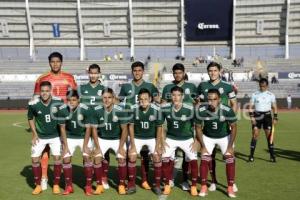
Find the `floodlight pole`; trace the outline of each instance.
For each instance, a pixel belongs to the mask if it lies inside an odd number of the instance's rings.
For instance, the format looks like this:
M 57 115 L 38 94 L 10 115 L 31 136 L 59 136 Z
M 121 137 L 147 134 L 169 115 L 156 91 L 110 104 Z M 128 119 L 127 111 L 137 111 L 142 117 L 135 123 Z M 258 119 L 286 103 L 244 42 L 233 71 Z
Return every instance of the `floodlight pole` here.
M 285 38 L 285 59 L 289 59 L 289 20 L 290 4 L 290 0 L 287 0 L 286 3 L 287 3 L 286 8 L 286 23 Z
M 82 22 L 81 7 L 80 0 L 77 0 L 77 8 L 78 24 L 79 29 L 80 45 L 80 59 L 81 61 L 85 60 L 85 49 L 84 40 L 83 27 Z
M 232 60 L 236 59 L 236 39 L 235 30 L 236 24 L 235 26 L 236 22 L 236 0 L 233 0 L 233 6 L 232 21 L 232 45 L 231 58 Z
M 129 0 L 129 6 L 128 4 L 129 14 L 129 20 L 130 28 L 129 26 L 130 30 L 130 57 L 133 58 L 134 58 L 135 54 L 135 47 L 134 36 L 133 21 L 133 15 L 132 0 Z
M 181 9 L 181 56 L 184 57 L 185 57 L 185 32 L 184 28 L 185 20 L 184 15 L 185 17 L 184 12 L 184 0 L 181 0 L 181 7 L 180 5 Z
M 26 16 L 27 20 L 27 24 L 29 35 L 29 51 L 31 60 L 35 60 L 35 53 L 34 38 L 33 33 L 31 20 L 30 13 L 29 4 L 29 0 L 25 0 Z

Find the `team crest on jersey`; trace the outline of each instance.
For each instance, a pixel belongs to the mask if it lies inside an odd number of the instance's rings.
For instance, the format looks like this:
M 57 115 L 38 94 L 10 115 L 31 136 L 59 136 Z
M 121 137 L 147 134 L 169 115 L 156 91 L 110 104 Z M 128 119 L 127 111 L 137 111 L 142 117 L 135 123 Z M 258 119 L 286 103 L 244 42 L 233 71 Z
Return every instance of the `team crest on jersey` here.
M 220 95 L 221 94 L 225 93 L 224 92 L 224 89 L 223 88 L 219 88 Z
M 78 115 L 78 120 L 83 120 L 83 115 L 81 114 Z
M 56 113 L 58 111 L 56 107 L 52 107 L 51 110 L 52 113 Z
M 185 94 L 189 95 L 191 92 L 189 88 L 186 88 L 185 90 Z
M 186 115 L 182 115 L 181 117 L 181 121 L 186 121 L 187 119 Z
M 113 117 L 112 121 L 115 122 L 119 121 L 118 120 L 118 117 L 117 116 L 113 116 Z
M 225 117 L 224 116 L 220 116 L 219 120 L 222 122 L 226 121 L 225 120 Z
M 157 119 L 156 118 L 154 115 L 150 115 L 149 117 L 149 121 L 153 121 Z
M 97 95 L 100 96 L 102 95 L 102 90 L 98 90 Z

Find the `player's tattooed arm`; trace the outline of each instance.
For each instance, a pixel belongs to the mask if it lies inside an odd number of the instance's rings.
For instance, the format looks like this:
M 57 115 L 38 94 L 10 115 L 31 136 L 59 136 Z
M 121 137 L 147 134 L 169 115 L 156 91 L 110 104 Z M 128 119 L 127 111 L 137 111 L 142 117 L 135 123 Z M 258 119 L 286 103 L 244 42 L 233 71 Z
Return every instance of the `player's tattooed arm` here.
M 33 146 L 36 145 L 36 144 L 39 140 L 38 135 L 36 131 L 36 127 L 33 119 L 29 119 L 31 120 L 28 120 L 29 125 L 32 132 L 32 139 L 31 141 Z
M 230 138 L 226 152 L 226 153 L 230 153 L 232 156 L 234 153 L 233 147 L 236 136 L 237 130 L 237 124 L 235 122 L 230 124 L 231 132 Z
M 65 124 L 61 124 L 59 125 L 60 129 L 60 136 L 63 148 L 63 153 L 62 157 L 68 153 L 70 153 L 69 150 L 67 142 L 67 136 L 65 126 Z

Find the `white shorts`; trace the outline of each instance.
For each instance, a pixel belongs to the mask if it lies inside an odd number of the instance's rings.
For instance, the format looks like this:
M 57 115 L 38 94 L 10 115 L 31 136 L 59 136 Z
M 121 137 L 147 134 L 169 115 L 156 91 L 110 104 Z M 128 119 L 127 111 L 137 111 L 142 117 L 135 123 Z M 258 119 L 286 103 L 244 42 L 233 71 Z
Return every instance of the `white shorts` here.
M 210 156 L 212 154 L 213 150 L 217 144 L 221 150 L 222 154 L 224 155 L 226 152 L 230 139 L 230 135 L 226 136 L 222 138 L 211 138 L 204 135 L 203 136 L 203 141 L 206 148 Z
M 61 154 L 61 142 L 59 137 L 54 137 L 56 138 L 46 139 L 40 139 L 39 137 L 39 141 L 35 144 L 37 145 L 32 145 L 31 150 L 31 157 L 40 157 L 47 144 L 50 146 L 51 154 L 55 156 L 60 156 Z
M 186 161 L 197 160 L 197 154 L 196 152 L 192 152 L 191 149 L 190 145 L 194 142 L 194 139 L 192 138 L 185 140 L 175 140 L 168 138 L 165 140 L 169 147 L 166 147 L 165 152 L 162 156 L 164 158 L 175 158 L 175 150 L 178 148 L 182 149 L 184 152 L 186 157 Z
M 105 153 L 110 149 L 112 149 L 116 155 L 117 158 L 125 158 L 122 155 L 118 154 L 119 144 L 120 140 L 119 139 L 115 140 L 109 140 L 103 139 L 98 137 L 98 140 L 99 144 L 102 154 L 103 157 Z M 127 149 L 126 146 L 126 142 L 124 145 L 124 149 L 126 150 Z
M 76 146 L 77 148 L 78 146 L 83 154 L 83 147 L 84 139 L 82 138 L 75 139 L 73 138 L 67 138 L 68 147 L 70 152 L 70 153 L 65 154 L 64 158 L 68 157 L 73 156 L 74 153 L 76 149 Z M 93 149 L 93 144 L 91 140 L 91 138 L 88 143 L 87 147 L 91 150 Z
M 151 139 L 135 139 L 137 138 L 134 139 L 137 153 L 140 154 L 140 153 L 143 148 L 143 146 L 147 146 L 148 150 L 149 150 L 149 154 L 155 154 L 156 152 L 155 153 L 156 140 L 155 138 Z

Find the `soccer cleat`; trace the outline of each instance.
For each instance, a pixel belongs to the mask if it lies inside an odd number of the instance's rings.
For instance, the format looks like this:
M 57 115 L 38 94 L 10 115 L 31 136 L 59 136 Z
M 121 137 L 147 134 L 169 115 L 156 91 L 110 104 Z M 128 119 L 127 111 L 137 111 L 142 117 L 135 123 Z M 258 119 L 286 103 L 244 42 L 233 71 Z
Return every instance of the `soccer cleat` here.
M 215 183 L 211 183 L 208 189 L 210 191 L 216 191 L 216 184 Z
M 157 195 L 161 195 L 162 193 L 161 188 L 159 187 L 153 187 L 153 192 Z
M 63 194 L 64 195 L 69 195 L 69 194 L 74 192 L 73 187 L 71 186 L 66 186 L 64 191 Z
M 60 194 L 60 189 L 59 185 L 53 185 L 53 191 L 52 189 L 53 194 Z
M 188 182 L 186 181 L 182 182 L 182 183 L 181 187 L 182 185 L 182 190 L 186 191 L 190 190 L 190 186 Z
M 192 196 L 197 196 L 198 195 L 197 188 L 196 186 L 191 186 L 190 193 Z
M 238 192 L 238 188 L 236 184 L 234 182 L 233 186 L 233 190 L 234 192 Z
M 275 163 L 276 163 L 276 159 L 273 155 L 273 157 L 270 157 L 270 162 Z
M 90 196 L 93 194 L 92 189 L 92 187 L 90 186 L 85 186 L 85 195 Z
M 42 188 L 41 185 L 36 185 L 35 189 L 32 191 L 32 195 L 37 195 L 41 193 L 42 192 Z
M 165 185 L 164 188 L 163 195 L 169 195 L 171 192 L 171 186 L 169 185 Z
M 126 189 L 124 185 L 119 185 L 118 188 L 118 193 L 121 195 L 125 195 L 126 193 Z
M 229 197 L 231 198 L 235 198 L 236 197 L 235 193 L 233 189 L 233 186 L 228 186 L 227 191 Z
M 130 187 L 132 188 L 128 188 L 127 193 L 128 194 L 132 194 L 136 193 L 136 187 Z
M 171 188 L 175 186 L 174 181 L 175 180 L 169 180 L 169 184 Z
M 107 181 L 107 180 L 102 179 L 102 184 L 104 189 L 107 190 L 111 187 L 109 185 Z
M 48 180 L 49 179 L 43 178 L 41 180 L 41 186 L 42 190 L 47 190 Z
M 201 189 L 199 195 L 199 196 L 204 197 L 208 195 L 208 191 L 206 190 L 208 190 L 207 185 L 201 185 Z
M 147 181 L 144 181 L 141 186 L 142 186 L 143 189 L 147 190 L 151 190 L 151 188 L 148 183 Z
M 96 190 L 92 193 L 95 195 L 101 195 L 99 194 L 104 193 L 104 189 L 103 185 L 97 185 Z
M 248 162 L 254 162 L 254 157 L 250 156 L 249 155 Z

